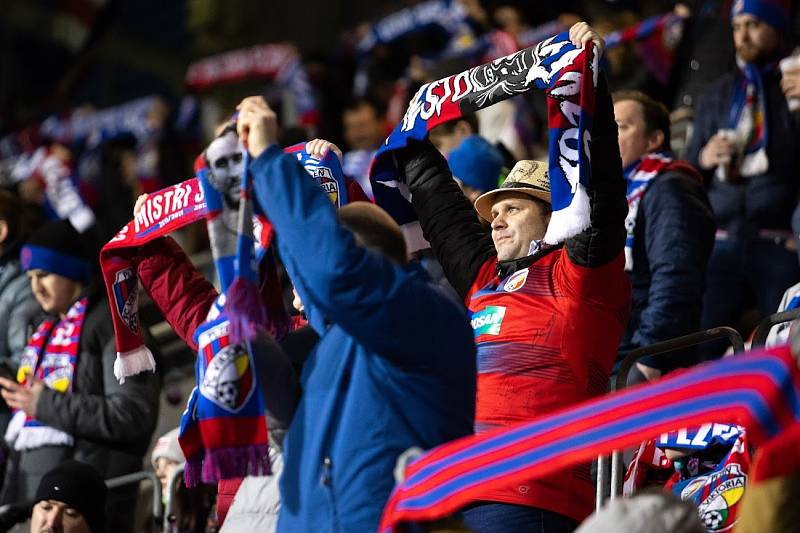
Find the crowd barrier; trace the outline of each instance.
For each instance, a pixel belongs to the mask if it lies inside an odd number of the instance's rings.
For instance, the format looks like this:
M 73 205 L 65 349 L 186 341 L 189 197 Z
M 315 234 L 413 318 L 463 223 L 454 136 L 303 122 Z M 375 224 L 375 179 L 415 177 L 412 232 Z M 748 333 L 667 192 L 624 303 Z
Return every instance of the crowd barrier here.
M 660 342 L 631 351 L 622 361 L 619 366 L 614 384 L 613 390 L 620 390 L 626 387 L 629 371 L 637 361 L 647 356 L 653 356 L 659 358 L 669 358 L 675 351 L 712 341 L 726 338 L 730 342 L 735 354 L 744 351 L 744 343 L 740 334 L 731 327 L 718 327 Z M 611 455 L 610 474 L 610 490 L 607 482 L 608 458 L 600 455 L 597 460 L 596 509 L 602 507 L 607 489 L 611 500 L 615 499 L 621 494 L 624 472 L 623 451 L 616 451 Z

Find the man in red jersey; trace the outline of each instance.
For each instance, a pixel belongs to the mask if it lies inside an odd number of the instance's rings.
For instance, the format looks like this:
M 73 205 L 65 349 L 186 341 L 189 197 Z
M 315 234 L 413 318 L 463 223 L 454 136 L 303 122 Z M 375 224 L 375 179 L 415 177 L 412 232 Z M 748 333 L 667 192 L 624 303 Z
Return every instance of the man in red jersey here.
M 474 207 L 491 225 L 490 232 L 475 217 L 473 208 L 458 188 L 443 157 L 427 142 L 413 144 L 399 155 L 423 230 L 449 281 L 469 307 L 478 351 L 478 379 L 475 428 L 477 433 L 524 422 L 605 392 L 619 342 L 625 328 L 630 301 L 630 286 L 624 268 L 626 196 L 612 103 L 605 79 L 600 75 L 592 133 L 590 205 L 591 227 L 559 246 L 550 246 L 542 242 L 552 212 L 546 162 L 519 161 L 502 187 L 480 196 Z M 593 511 L 594 493 L 587 464 L 527 483 L 508 487 L 463 511 L 464 524 L 474 531 L 510 533 L 535 530 L 556 533 L 571 531 Z M 570 31 L 572 41 L 579 45 L 592 40 L 603 46 L 598 36 L 589 26 L 580 23 Z

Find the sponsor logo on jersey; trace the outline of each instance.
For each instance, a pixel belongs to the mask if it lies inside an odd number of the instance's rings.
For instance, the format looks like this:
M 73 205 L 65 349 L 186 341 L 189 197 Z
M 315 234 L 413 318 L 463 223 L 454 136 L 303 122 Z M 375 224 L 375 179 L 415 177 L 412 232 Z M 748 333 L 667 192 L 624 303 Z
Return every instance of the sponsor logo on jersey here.
M 506 307 L 500 306 L 487 306 L 484 310 L 477 312 L 472 315 L 471 322 L 474 332 L 475 337 L 486 334 L 491 335 L 499 335 L 503 319 L 506 311 Z
M 527 280 L 528 272 L 528 267 L 522 270 L 515 273 L 507 279 L 503 286 L 503 291 L 508 292 L 513 292 L 518 290 L 523 287 Z

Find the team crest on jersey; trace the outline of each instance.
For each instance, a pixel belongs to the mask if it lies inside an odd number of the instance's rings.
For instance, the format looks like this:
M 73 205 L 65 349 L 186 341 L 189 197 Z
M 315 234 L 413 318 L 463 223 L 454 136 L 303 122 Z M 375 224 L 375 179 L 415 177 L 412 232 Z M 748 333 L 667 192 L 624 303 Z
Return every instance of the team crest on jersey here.
M 112 287 L 115 301 L 115 306 L 120 317 L 127 327 L 135 334 L 139 333 L 137 286 L 137 280 L 134 272 L 132 268 L 126 268 L 115 273 L 115 280 Z
M 506 311 L 506 307 L 500 306 L 487 306 L 484 310 L 477 312 L 472 315 L 471 322 L 474 332 L 475 337 L 486 334 L 491 335 L 499 335 L 504 316 Z
M 530 269 L 526 268 L 522 270 L 515 273 L 510 277 L 508 279 L 503 286 L 503 291 L 508 292 L 514 292 L 522 288 L 527 280 L 529 270 Z
M 736 463 L 732 463 L 725 466 L 723 470 L 694 479 L 681 491 L 681 498 L 695 503 L 698 507 L 698 512 L 701 520 L 708 531 L 728 531 L 732 529 L 736 521 L 736 508 L 744 494 L 747 477 L 742 471 L 740 465 Z
M 220 349 L 209 362 L 200 386 L 200 393 L 205 397 L 217 405 L 233 412 L 239 411 L 247 402 L 253 392 L 252 363 L 249 354 L 244 344 L 233 344 Z
M 329 168 L 320 166 L 315 169 L 314 176 L 327 194 L 331 202 L 338 207 L 340 206 L 339 191 L 339 185 Z

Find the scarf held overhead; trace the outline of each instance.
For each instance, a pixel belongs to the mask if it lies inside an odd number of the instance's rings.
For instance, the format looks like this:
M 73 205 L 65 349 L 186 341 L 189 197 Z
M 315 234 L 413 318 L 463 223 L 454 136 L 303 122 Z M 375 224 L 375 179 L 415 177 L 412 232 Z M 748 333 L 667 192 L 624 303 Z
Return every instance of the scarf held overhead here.
M 258 389 L 252 346 L 249 341 L 258 331 L 267 329 L 266 309 L 260 299 L 255 258 L 254 219 L 247 153 L 233 130 L 216 139 L 210 144 L 203 159 L 209 162 L 211 168 L 200 167 L 196 170 L 208 204 L 207 224 L 212 254 L 221 284 L 222 292 L 210 310 L 206 320 L 193 334 L 197 345 L 196 374 L 197 385 L 193 390 L 182 418 L 179 441 L 186 457 L 185 480 L 188 486 L 250 475 L 265 475 L 270 473 L 267 430 L 263 398 Z M 269 331 L 274 336 L 283 337 L 286 327 Z M 262 228 L 268 224 L 262 216 L 255 221 Z M 232 300 L 238 300 L 238 310 L 231 312 Z M 223 160 L 227 163 L 221 166 L 216 163 Z
M 132 259 L 133 255 L 140 246 L 205 217 L 207 213 L 205 197 L 197 179 L 194 178 L 150 194 L 135 218 L 123 227 L 101 250 L 100 263 L 111 311 L 117 350 L 117 357 L 114 367 L 114 374 L 122 383 L 126 377 L 145 371 L 155 369 L 155 362 L 149 349 L 144 345 L 138 313 L 138 283 L 135 266 Z
M 75 302 L 61 320 L 51 319 L 45 320 L 32 335 L 22 354 L 16 380 L 23 385 L 27 385 L 31 376 L 43 382 L 46 387 L 63 394 L 71 392 L 78 358 L 80 339 L 89 299 L 85 297 Z M 6 432 L 6 441 L 18 451 L 48 446 L 72 446 L 74 437 L 65 432 L 42 424 L 20 410 L 15 412 Z
M 696 426 L 720 419 L 733 420 L 746 428 L 756 446 L 800 420 L 800 370 L 788 347 L 772 350 L 755 352 L 706 364 L 688 371 L 676 373 L 655 383 L 635 387 L 574 406 L 527 423 L 457 440 L 431 450 L 409 466 L 405 481 L 395 489 L 384 511 L 380 531 L 391 531 L 403 522 L 434 520 L 450 515 L 471 502 L 481 500 L 486 491 L 540 477 L 618 449 L 622 449 L 676 428 Z
M 410 201 L 410 194 L 406 185 L 400 181 L 400 175 L 389 153 L 404 147 L 411 141 L 424 139 L 430 130 L 436 126 L 523 93 L 535 87 L 546 91 L 550 133 L 549 150 L 549 171 L 553 212 L 545 238 L 548 243 L 558 243 L 586 229 L 590 223 L 589 199 L 586 190 L 589 180 L 592 118 L 598 70 L 593 46 L 578 48 L 571 44 L 567 33 L 562 33 L 534 46 L 446 78 L 423 85 L 412 99 L 404 117 L 387 139 L 374 158 L 370 173 L 376 203 L 388 211 L 402 227 L 411 251 L 427 247 Z

